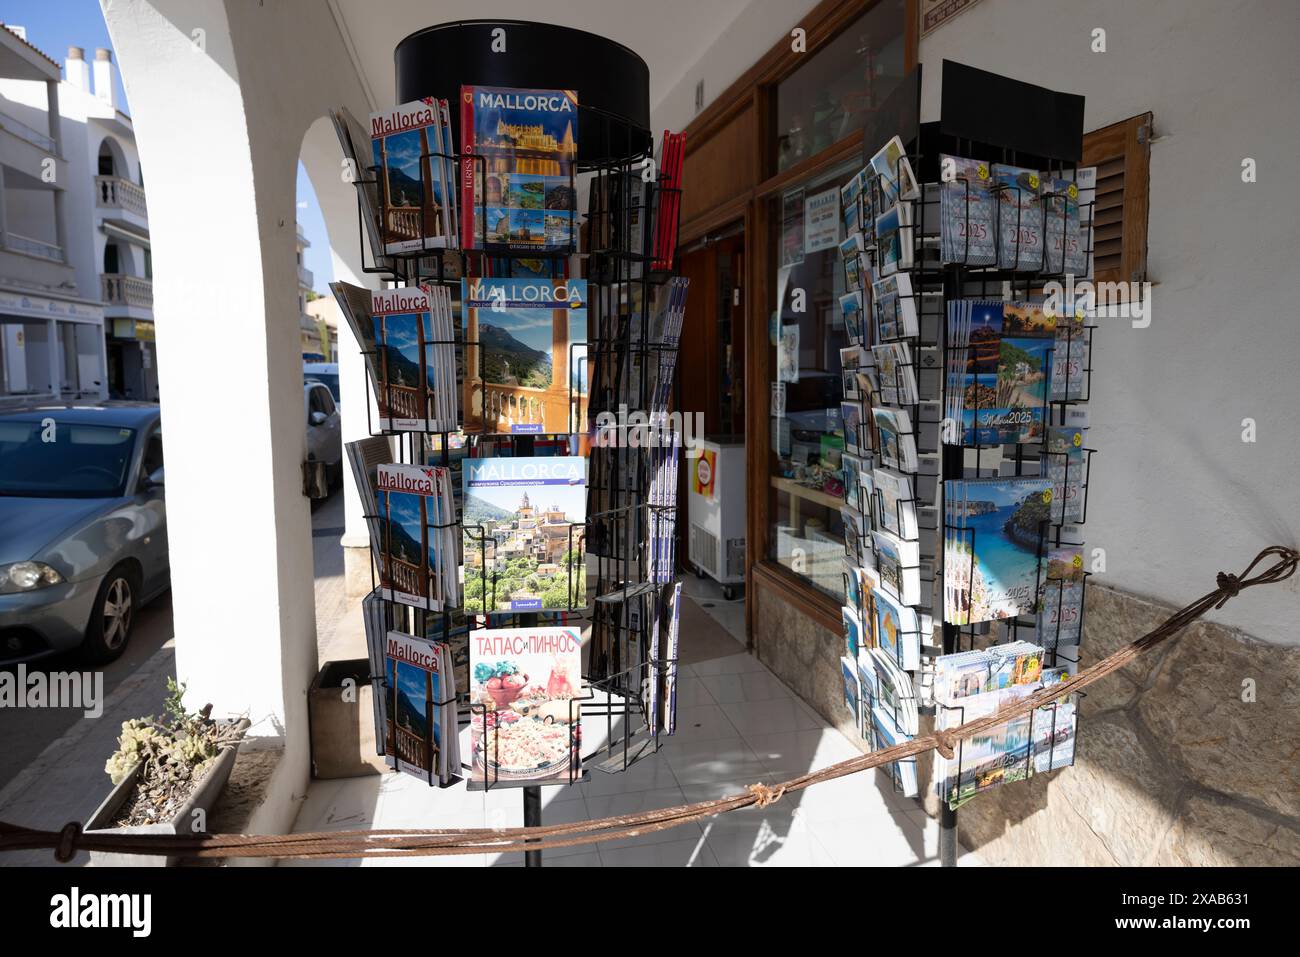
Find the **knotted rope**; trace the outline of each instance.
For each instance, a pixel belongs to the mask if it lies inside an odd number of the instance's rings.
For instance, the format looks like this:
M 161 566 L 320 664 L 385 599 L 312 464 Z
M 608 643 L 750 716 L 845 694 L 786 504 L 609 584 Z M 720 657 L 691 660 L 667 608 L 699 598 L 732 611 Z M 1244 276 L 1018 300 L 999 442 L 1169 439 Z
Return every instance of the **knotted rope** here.
M 1005 706 L 994 714 L 829 766 L 775 785 L 751 784 L 742 794 L 636 814 L 572 823 L 527 828 L 363 830 L 272 835 L 193 835 L 85 834 L 76 821 L 57 831 L 42 831 L 0 822 L 0 851 L 53 848 L 57 861 L 66 862 L 78 851 L 100 851 L 131 854 L 176 855 L 198 858 L 255 857 L 310 859 L 452 855 L 541 851 L 638 836 L 746 807 L 767 808 L 793 791 L 935 750 L 950 760 L 960 741 L 1040 708 L 1095 682 L 1159 645 L 1211 610 L 1219 608 L 1245 588 L 1284 581 L 1296 573 L 1300 555 L 1295 549 L 1273 546 L 1262 550 L 1239 576 L 1219 572 L 1216 589 L 1172 615 L 1158 627 L 1068 679 Z M 1251 572 L 1270 557 L 1277 559 L 1253 578 Z

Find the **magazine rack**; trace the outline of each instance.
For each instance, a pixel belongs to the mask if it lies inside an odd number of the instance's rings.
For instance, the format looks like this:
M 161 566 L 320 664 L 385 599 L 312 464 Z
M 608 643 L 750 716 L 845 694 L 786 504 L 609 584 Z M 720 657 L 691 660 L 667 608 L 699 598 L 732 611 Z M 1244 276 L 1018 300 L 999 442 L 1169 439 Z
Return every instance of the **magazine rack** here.
M 579 173 L 588 177 L 596 203 L 581 228 L 595 240 L 581 253 L 576 208 L 567 248 L 536 250 L 487 248 L 486 195 L 477 208 L 478 249 L 439 248 L 432 245 L 367 261 L 362 188 L 377 186 L 383 169 L 368 165 L 356 179 L 362 270 L 398 285 L 450 285 L 458 294 L 462 277 L 514 277 L 528 260 L 529 274 L 564 278 L 584 272 L 587 283 L 587 341 L 570 343 L 567 432 L 500 434 L 485 408 L 477 430 L 450 432 L 377 428 L 368 410 L 374 393 L 366 377 L 368 433 L 391 436 L 397 463 L 459 469 L 466 458 L 531 455 L 545 444 L 569 455 L 589 454 L 586 521 L 568 524 L 568 554 L 584 553 L 590 560 L 565 562 L 565 584 L 572 610 L 498 611 L 494 577 L 487 573 L 496 543 L 479 524 L 465 524 L 459 478 L 454 478 L 456 520 L 426 527 L 428 534 L 453 528 L 466 549 L 478 547 L 481 602 L 436 611 L 387 601 L 392 626 L 455 647 L 472 627 L 529 627 L 544 621 L 590 625 L 592 634 L 582 696 L 568 699 L 568 766 L 547 783 L 574 784 L 595 771 L 616 774 L 659 749 L 660 717 L 675 705 L 668 692 L 675 682 L 676 659 L 658 656 L 655 629 L 671 612 L 672 552 L 658 553 L 650 531 L 674 535 L 675 491 L 658 503 L 644 450 L 627 441 L 626 428 L 593 442 L 593 426 L 602 413 L 618 415 L 620 405 L 650 410 L 662 355 L 677 345 L 653 341 L 650 322 L 655 292 L 675 274 L 675 249 L 664 258 L 650 227 L 654 214 L 678 215 L 680 190 L 666 184 L 654 161 L 648 114 L 648 72 L 638 56 L 604 38 L 550 25 L 478 20 L 429 28 L 404 39 L 396 50 L 398 102 L 435 95 L 455 103 L 461 84 L 578 90 L 578 154 L 569 167 L 569 186 L 576 199 Z M 468 688 L 458 688 L 458 724 L 481 726 L 488 774 L 471 789 L 523 786 L 525 826 L 540 825 L 540 787 L 536 780 L 514 780 L 498 770 L 499 736 L 489 707 L 469 701 Z M 467 356 L 476 355 L 481 379 L 486 351 L 465 336 L 463 321 L 454 323 L 455 337 L 422 344 L 451 347 L 463 383 Z M 477 153 L 427 151 L 420 157 L 455 169 L 469 163 L 486 174 L 487 158 Z M 602 729 L 602 743 L 584 755 L 581 731 L 584 717 Z M 371 560 L 372 595 L 377 585 L 376 570 L 391 567 L 387 541 Z M 666 455 L 680 455 L 680 436 L 669 429 Z M 377 694 L 391 693 L 384 674 L 370 675 Z M 454 143 L 461 143 L 458 109 L 451 114 Z M 508 53 L 489 52 L 503 29 Z M 541 852 L 529 852 L 525 863 L 539 866 Z M 462 219 L 477 210 L 461 208 Z M 458 388 L 457 407 L 466 400 Z
M 1045 350 L 1054 359 L 1064 352 L 1065 372 L 1058 392 L 1045 383 L 1039 410 L 1042 435 L 1008 449 L 1003 443 L 981 442 L 978 430 L 967 437 L 959 417 L 952 435 L 948 371 L 972 349 L 949 342 L 947 312 L 951 299 L 1024 300 L 1041 293 L 1046 282 L 1063 281 L 1076 258 L 1049 248 L 1048 237 L 1066 236 L 1073 203 L 1078 205 L 1081 262 L 1091 276 L 1093 205 L 1076 195 L 1045 194 L 1029 224 L 1021 204 L 993 201 L 992 263 L 971 250 L 970 202 L 957 206 L 967 212 L 960 255 L 942 255 L 941 154 L 1046 171 L 1055 179 L 1076 181 L 1082 141 L 1082 100 L 944 61 L 943 113 L 937 123 L 920 124 L 920 70 L 906 80 L 882 112 L 883 125 L 864 134 L 864 160 L 869 160 L 894 133 L 899 135 L 919 189 L 916 198 L 897 200 L 911 215 L 870 244 L 864 255 L 878 271 L 887 245 L 898 243 L 898 273 L 907 275 L 911 289 L 864 311 L 864 318 L 897 334 L 875 342 L 903 342 L 909 347 L 906 361 L 895 363 L 892 380 L 879 383 L 881 390 L 902 401 L 887 403 L 908 413 L 911 428 L 899 438 L 910 441 L 916 453 L 916 469 L 895 469 L 909 477 L 911 497 L 895 501 L 894 528 L 904 530 L 903 510 L 914 509 L 921 564 L 932 561 L 933 581 L 922 581 L 922 609 L 940 601 L 952 570 L 944 567 L 943 541 L 946 535 L 963 535 L 972 546 L 976 530 L 951 525 L 943 499 L 943 481 L 973 476 L 1045 476 L 1064 465 L 1067 486 L 1078 485 L 1078 506 L 1053 508 L 1039 527 L 1035 609 L 1054 596 L 1059 610 L 1067 581 L 1044 577 L 1046 550 L 1071 545 L 1071 529 L 1085 521 L 1093 448 L 1076 446 L 1073 455 L 1048 449 L 1048 427 L 1065 425 L 1070 407 L 1087 402 L 1091 394 L 1094 324 L 1072 325 Z M 1082 609 L 1089 572 L 1077 576 L 1079 620 L 1040 627 L 1035 614 L 963 626 L 942 623 L 941 647 L 922 634 L 922 675 L 928 658 L 1007 640 L 1028 639 L 1044 646 L 1044 667 L 1076 666 L 1071 650 L 1082 637 Z M 941 810 L 940 858 L 945 866 L 956 862 L 956 805 L 945 800 Z M 924 522 L 918 483 L 931 477 L 938 482 L 936 523 Z M 1042 250 L 1035 261 L 1026 261 L 1019 248 L 1022 226 L 1040 230 Z M 878 176 L 865 183 L 874 210 L 889 208 Z M 863 688 L 859 700 L 860 719 L 867 730 L 875 703 Z M 877 488 L 870 503 L 876 520 L 888 505 Z M 916 335 L 903 335 L 905 314 L 915 314 Z M 920 701 L 919 712 L 938 718 L 937 705 Z M 899 768 L 885 767 L 894 788 L 899 787 Z M 1004 236 L 1015 237 L 1015 256 L 1004 251 Z M 990 109 L 989 103 L 1015 102 L 1011 111 Z M 1020 187 L 989 185 L 993 196 Z M 901 183 L 902 157 L 895 164 L 893 180 Z M 1052 129 L 1025 127 L 1051 118 Z M 972 183 L 957 177 L 969 199 Z M 960 752 L 955 759 L 959 776 L 965 770 Z M 934 607 L 933 621 L 942 622 L 942 607 Z M 1056 767 L 1054 750 L 1046 768 Z

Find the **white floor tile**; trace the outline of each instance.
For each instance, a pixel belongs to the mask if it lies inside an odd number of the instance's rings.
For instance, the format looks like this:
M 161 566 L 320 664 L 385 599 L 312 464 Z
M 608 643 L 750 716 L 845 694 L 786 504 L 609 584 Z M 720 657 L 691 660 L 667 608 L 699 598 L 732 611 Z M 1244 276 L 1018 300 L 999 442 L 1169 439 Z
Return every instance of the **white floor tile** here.
M 677 713 L 676 733 L 672 736 L 676 741 L 691 742 L 709 741 L 736 737 L 739 731 L 728 719 L 723 706 L 712 704 L 687 707 L 679 707 Z
M 601 859 L 605 867 L 633 866 L 638 867 L 717 867 L 717 861 L 712 852 L 699 836 L 690 839 L 648 844 L 641 843 L 631 846 L 601 851 Z
M 591 769 L 587 781 L 566 790 L 589 801 L 599 796 L 676 787 L 678 783 L 668 762 L 664 759 L 665 749 L 671 738 L 662 738 L 666 745 L 656 754 L 647 754 L 634 762 L 627 770 L 609 773 Z
M 742 735 L 765 765 L 778 772 L 799 774 L 820 769 L 861 754 L 837 730 L 826 728 L 761 734 Z
M 740 867 L 769 866 L 832 866 L 835 862 L 812 829 L 795 814 L 772 807 L 763 810 L 753 809 L 728 813 L 704 824 L 706 845 L 713 851 L 720 865 Z
M 730 674 L 754 671 L 760 671 L 771 674 L 757 657 L 742 650 L 736 654 L 695 662 L 690 665 L 693 674 L 700 676 L 715 674 Z
M 688 707 L 718 703 L 710 692 L 704 679 L 693 675 L 679 678 L 676 685 L 677 703 L 679 710 Z
M 744 736 L 754 736 L 784 732 L 824 728 L 824 722 L 800 701 L 794 698 L 776 698 L 769 700 L 730 702 L 719 706 L 735 728 Z
M 793 693 L 778 679 L 767 670 L 734 673 L 701 675 L 697 680 L 707 689 L 713 700 L 720 704 L 748 701 L 793 697 Z

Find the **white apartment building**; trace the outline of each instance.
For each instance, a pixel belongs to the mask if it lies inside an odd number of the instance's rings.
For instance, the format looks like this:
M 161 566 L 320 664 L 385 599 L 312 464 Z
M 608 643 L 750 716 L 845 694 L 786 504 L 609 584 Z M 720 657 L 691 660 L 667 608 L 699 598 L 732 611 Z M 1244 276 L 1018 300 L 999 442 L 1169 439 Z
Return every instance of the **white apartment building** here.
M 312 244 L 306 237 L 301 224 L 296 224 L 297 297 L 299 320 L 299 336 L 302 353 L 305 361 L 323 361 L 328 352 L 321 345 L 318 323 L 316 317 L 309 312 L 308 304 L 313 293 L 314 274 L 305 266 L 304 251 Z
M 69 48 L 62 82 L 58 66 L 11 27 L 0 32 L 0 162 L 4 178 L 3 227 L 4 245 L 0 255 L 0 322 L 4 325 L 1 394 L 19 398 L 95 396 L 158 400 L 152 304 L 152 268 L 147 210 L 132 121 L 118 103 L 111 50 L 96 49 L 92 67 L 81 48 Z
M 304 353 L 322 354 L 327 362 L 337 362 L 338 333 L 342 319 L 342 314 L 339 306 L 332 294 L 309 299 L 306 303 L 306 310 L 314 329 L 314 338 L 309 342 L 304 338 Z
M 73 241 L 73 209 L 81 186 L 89 199 L 90 185 L 83 182 L 83 168 L 72 158 L 81 155 L 84 135 L 60 120 L 65 84 L 61 83 L 59 65 L 25 40 L 20 28 L 0 29 L 0 401 L 103 395 L 107 387 L 102 309 L 97 278 L 78 270 L 76 246 L 89 256 L 89 241 Z

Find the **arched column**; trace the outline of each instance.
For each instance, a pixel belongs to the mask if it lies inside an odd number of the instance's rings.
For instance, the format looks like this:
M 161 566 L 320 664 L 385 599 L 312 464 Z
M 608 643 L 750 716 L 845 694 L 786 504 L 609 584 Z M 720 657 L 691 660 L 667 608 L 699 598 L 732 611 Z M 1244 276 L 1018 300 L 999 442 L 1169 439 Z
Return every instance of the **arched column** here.
M 215 0 L 101 0 L 128 93 L 142 160 L 150 165 L 150 223 L 154 256 L 154 304 L 163 420 L 167 445 L 167 491 L 177 672 L 193 708 L 211 701 L 217 714 L 248 712 L 252 735 L 281 741 L 285 755 L 269 787 L 258 825 L 280 831 L 290 826 L 310 777 L 306 691 L 317 669 L 309 500 L 302 493 L 301 467 L 305 454 L 295 248 L 296 167 L 308 128 L 339 103 L 364 114 L 368 105 L 355 102 L 361 87 L 333 19 L 322 5 L 300 0 L 261 5 Z

